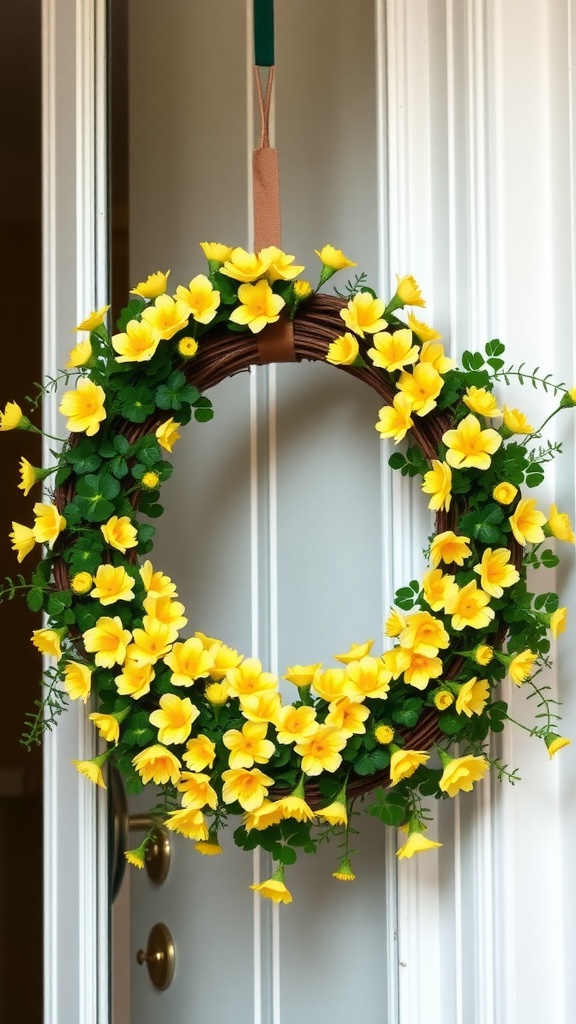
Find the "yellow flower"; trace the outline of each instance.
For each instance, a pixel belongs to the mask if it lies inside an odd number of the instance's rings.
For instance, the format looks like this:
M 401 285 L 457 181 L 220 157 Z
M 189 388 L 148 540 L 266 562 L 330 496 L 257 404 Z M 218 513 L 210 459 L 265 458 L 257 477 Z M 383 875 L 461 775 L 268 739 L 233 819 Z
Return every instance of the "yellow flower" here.
M 346 745 L 349 735 L 346 731 L 325 725 L 320 725 L 315 734 L 309 738 L 303 739 L 295 746 L 296 753 L 302 757 L 302 771 L 307 775 L 315 776 L 320 774 L 324 771 L 333 773 L 341 765 L 342 759 L 340 752 Z
M 126 326 L 126 331 L 112 336 L 112 345 L 116 354 L 117 363 L 140 362 L 149 361 L 155 353 L 161 340 L 161 334 L 146 320 L 130 320 Z
M 178 783 L 177 788 L 179 792 L 183 793 L 182 800 L 182 805 L 187 808 L 198 810 L 202 809 L 206 806 L 216 809 L 218 802 L 218 796 L 216 792 L 210 784 L 210 776 L 204 773 L 188 772 L 183 772 Z
M 474 677 L 460 686 L 456 701 L 456 712 L 459 714 L 465 714 L 469 719 L 474 714 L 481 715 L 490 696 L 490 688 L 487 680 Z
M 189 687 L 199 678 L 207 676 L 212 665 L 212 659 L 209 652 L 205 650 L 200 640 L 195 637 L 187 639 L 184 643 L 175 643 L 169 654 L 165 657 L 164 661 L 172 670 L 171 685 Z
M 132 759 L 132 763 L 145 785 L 151 781 L 158 785 L 166 785 L 169 781 L 175 786 L 180 776 L 180 762 L 174 754 L 159 743 L 143 749 Z
M 412 400 L 408 394 L 401 393 L 394 395 L 393 406 L 385 406 L 379 410 L 379 422 L 374 426 L 381 434 L 381 439 L 393 438 L 395 443 L 399 443 L 405 436 L 407 432 L 414 424 L 412 417 L 413 407 Z
M 554 756 L 557 751 L 563 748 L 571 743 L 570 739 L 553 734 L 548 734 L 545 738 L 546 745 L 550 759 Z
M 357 661 L 370 654 L 374 642 L 373 638 L 360 644 L 352 644 L 349 649 L 345 654 L 340 654 L 334 655 L 334 659 L 346 665 L 353 661 Z M 319 664 L 316 668 L 321 668 Z
M 349 330 L 363 338 L 365 333 L 374 334 L 385 329 L 388 325 L 382 317 L 386 306 L 383 301 L 373 297 L 370 292 L 364 291 L 358 293 L 352 297 L 345 308 L 340 311 L 340 315 Z
M 203 242 L 199 244 L 205 256 L 208 261 L 217 262 L 224 262 L 232 257 L 233 248 L 222 243 L 208 242 Z
M 345 695 L 345 687 L 347 680 L 344 669 L 338 668 L 328 668 L 323 670 L 319 670 L 315 673 L 313 683 L 314 688 L 320 697 L 330 703 L 332 701 Z
M 514 536 L 520 545 L 525 546 L 527 542 L 533 544 L 539 543 L 546 538 L 542 528 L 546 521 L 546 515 L 536 509 L 536 500 L 523 498 L 519 502 L 513 514 L 509 519 Z
M 241 710 L 245 719 L 254 722 L 276 723 L 281 706 L 281 698 L 279 693 L 275 690 L 268 689 L 257 693 L 240 694 L 239 699 Z
M 43 654 L 47 655 L 56 659 L 60 659 L 62 653 L 61 648 L 61 638 L 65 634 L 65 630 L 55 630 L 47 628 L 43 628 L 34 631 L 31 639 L 34 646 Z
M 482 429 L 479 421 L 474 415 L 470 414 L 461 421 L 456 429 L 446 431 L 442 438 L 447 447 L 446 460 L 454 468 L 463 469 L 468 467 L 486 470 L 490 467 L 491 460 L 490 456 L 494 454 L 502 443 L 502 437 L 492 428 Z
M 436 568 L 441 562 L 448 563 L 455 563 L 461 567 L 465 559 L 471 554 L 471 550 L 469 546 L 470 538 L 456 535 L 453 531 L 445 531 L 435 536 L 431 544 L 430 553 L 433 567 Z
M 229 695 L 228 688 L 226 683 L 215 682 L 206 686 L 205 691 L 205 696 L 209 703 L 214 707 L 222 707 L 227 703 Z
M 407 841 L 398 849 L 396 856 L 400 859 L 409 859 L 416 853 L 423 852 L 432 849 L 441 847 L 442 843 L 436 842 L 426 838 L 420 831 L 415 831 L 410 834 Z
M 154 490 L 158 488 L 160 483 L 160 477 L 155 471 L 149 470 L 142 475 L 141 483 L 145 490 Z
M 91 691 L 91 680 L 92 672 L 89 666 L 76 662 L 68 662 L 64 667 L 64 686 L 70 698 L 74 700 L 79 699 L 86 703 Z
M 449 465 L 445 462 L 434 459 L 432 461 L 432 469 L 424 474 L 422 489 L 425 493 L 432 495 L 428 505 L 429 509 L 436 511 L 444 509 L 448 512 L 451 502 L 452 473 Z
M 143 607 L 147 615 L 142 622 L 146 630 L 148 620 L 154 620 L 165 624 L 172 627 L 173 630 L 177 632 L 187 624 L 188 620 L 183 614 L 185 610 L 184 605 L 180 602 L 173 600 L 171 596 L 155 596 L 148 594 L 143 603 Z M 194 646 L 197 650 L 197 640 L 194 640 Z
M 446 613 L 452 616 L 451 623 L 453 629 L 460 630 L 469 626 L 475 629 L 482 629 L 489 625 L 495 614 L 494 610 L 487 606 L 491 596 L 478 588 L 475 581 L 471 581 L 446 602 Z
M 420 363 L 429 363 L 440 374 L 445 374 L 456 366 L 455 360 L 445 355 L 444 349 L 442 345 L 433 340 L 425 340 L 420 351 Z M 410 315 L 408 318 L 410 325 Z M 420 325 L 422 328 L 426 325 Z M 413 331 L 417 334 L 419 332 Z
M 0 431 L 7 431 L 15 429 L 27 429 L 30 425 L 30 420 L 23 414 L 19 405 L 14 402 L 7 402 L 4 412 L 0 412 Z
M 303 280 L 294 281 L 294 295 L 299 303 L 308 297 L 313 291 L 311 284 L 307 281 Z
M 558 635 L 564 632 L 566 628 L 567 618 L 567 608 L 565 607 L 558 608 L 552 615 L 551 614 L 549 627 L 553 633 L 553 637 L 556 639 Z
M 177 629 L 168 624 L 147 616 L 143 620 L 144 629 L 136 628 L 133 632 L 133 642 L 128 650 L 129 657 L 138 665 L 155 664 L 159 659 L 163 659 L 169 652 L 178 634 Z
M 515 498 L 518 493 L 518 488 L 508 482 L 502 482 L 495 486 L 492 493 L 494 499 L 501 504 L 510 504 Z
M 198 350 L 198 342 L 193 338 L 187 336 L 180 339 L 177 346 L 179 354 L 184 358 L 187 359 L 193 358 L 196 354 Z
M 91 713 L 88 717 L 95 725 L 98 730 L 101 737 L 107 742 L 117 745 L 120 735 L 120 727 L 118 719 L 112 714 Z
M 17 552 L 17 561 L 22 562 L 24 558 L 35 546 L 36 540 L 34 530 L 19 523 L 12 521 L 13 530 L 9 535 L 12 549 Z
M 109 564 L 103 564 L 98 567 L 94 580 L 95 586 L 90 595 L 93 598 L 99 600 L 102 605 L 107 606 L 112 604 L 119 600 L 131 601 L 134 597 L 133 589 L 135 581 L 127 572 L 124 566 L 115 567 Z
M 343 335 L 338 337 L 329 345 L 326 360 L 333 365 L 352 365 L 358 356 L 359 350 L 359 343 L 351 333 L 347 332 Z
M 247 721 L 243 726 L 241 731 L 236 729 L 227 730 L 222 737 L 223 744 L 231 752 L 229 756 L 229 765 L 231 769 L 244 768 L 251 768 L 255 763 L 264 764 L 268 762 L 275 752 L 274 744 L 266 738 L 268 723 Z
M 390 687 L 391 673 L 383 666 L 382 661 L 371 656 L 365 656 L 357 661 L 353 661 L 346 666 L 346 681 L 344 685 L 344 694 L 354 701 L 368 697 L 386 699 Z M 342 725 L 341 729 L 350 727 Z
M 420 362 L 415 366 L 412 374 L 402 370 L 397 386 L 412 402 L 413 410 L 420 416 L 426 416 L 436 405 L 436 399 L 441 392 L 444 382 L 437 370 L 428 362 Z
M 439 611 L 444 610 L 446 602 L 449 598 L 457 593 L 458 589 L 454 575 L 443 574 L 440 569 L 433 569 L 426 572 L 423 577 L 423 592 L 425 601 L 433 611 Z
M 222 797 L 225 803 L 239 803 L 245 811 L 251 812 L 256 810 L 262 803 L 268 792 L 268 787 L 272 785 L 274 780 L 265 774 L 259 769 L 254 768 L 250 770 L 241 768 L 227 770 L 222 773 L 223 786 Z
M 347 697 L 340 698 L 329 705 L 329 710 L 324 724 L 341 729 L 352 735 L 365 733 L 366 729 L 364 723 L 370 714 L 370 709 L 358 699 L 358 695 L 353 693 L 351 698 Z M 385 674 L 390 678 L 390 673 Z M 356 683 L 351 690 L 356 688 Z M 372 693 L 365 696 L 373 696 Z
M 135 701 L 150 691 L 150 686 L 155 674 L 151 665 L 137 665 L 128 657 L 124 663 L 122 671 L 115 679 L 115 684 L 119 695 L 131 696 Z
M 454 703 L 454 695 L 448 690 L 439 689 L 434 695 L 433 699 L 435 707 L 440 711 L 444 711 Z
M 302 265 L 293 265 L 295 256 L 287 254 L 275 246 L 270 246 L 261 250 L 259 254 L 262 259 L 268 264 L 266 272 L 267 279 L 271 284 L 278 280 L 287 281 L 291 281 L 306 268 Z
M 262 252 L 260 253 L 250 253 L 240 247 L 233 249 L 228 259 L 224 260 L 224 264 L 220 269 L 221 273 L 235 280 L 246 283 L 255 282 L 265 274 L 269 264 Z
M 160 295 L 166 292 L 167 288 L 167 283 L 170 270 L 163 272 L 158 271 L 149 275 L 145 281 L 139 283 L 139 284 L 129 292 L 147 300 L 151 300 L 155 299 Z
M 515 684 L 519 686 L 531 676 L 534 665 L 538 659 L 538 654 L 529 650 L 525 650 L 514 657 L 508 666 L 508 673 L 510 678 Z
M 429 760 L 430 755 L 425 751 L 398 749 L 392 753 L 390 764 L 390 772 L 391 784 L 394 785 L 403 780 L 412 776 L 420 766 L 424 764 Z
M 278 322 L 280 312 L 285 305 L 284 299 L 280 296 L 275 294 L 266 280 L 262 280 L 254 284 L 242 284 L 238 290 L 238 297 L 241 304 L 233 310 L 229 318 L 231 322 L 248 327 L 252 333 L 257 333 L 270 323 Z
M 419 346 L 412 344 L 413 336 L 411 330 L 404 328 L 395 331 L 391 334 L 386 332 L 379 332 L 373 336 L 374 347 L 368 349 L 368 354 L 374 365 L 391 373 L 417 361 L 419 353 Z
M 309 706 L 295 707 L 291 705 L 286 705 L 280 709 L 276 723 L 278 742 L 284 744 L 295 742 L 312 736 L 318 730 L 318 723 L 316 719 L 316 712 L 314 708 Z
M 431 679 L 438 678 L 442 673 L 443 669 L 442 660 L 438 657 L 432 657 L 422 654 L 418 654 L 408 649 L 403 649 L 402 652 L 404 658 L 400 660 L 399 665 L 404 674 L 404 682 L 409 685 L 421 690 L 425 689 Z
M 324 245 L 321 250 L 314 250 L 315 254 L 319 257 L 324 266 L 336 271 L 357 265 L 355 261 L 350 261 L 343 253 L 341 249 L 337 249 L 330 245 Z
M 139 571 L 141 578 L 148 596 L 171 596 L 176 597 L 176 587 L 169 577 L 160 571 L 155 572 L 151 563 L 148 559 L 140 568 Z M 106 526 L 110 527 L 111 519 Z
M 208 840 L 203 840 L 196 842 L 195 848 L 197 852 L 203 855 L 220 855 L 223 851 L 222 847 L 218 842 L 215 833 L 214 836 L 209 835 Z
M 83 635 L 84 644 L 86 649 L 89 653 L 95 653 L 95 662 L 98 667 L 111 668 L 116 664 L 121 665 L 125 660 L 127 646 L 131 638 L 131 632 L 125 629 L 119 616 L 112 617 L 100 617 L 94 627 L 86 631 Z
M 512 434 L 529 434 L 533 433 L 534 429 L 529 423 L 525 415 L 517 409 L 509 409 L 507 405 L 504 405 L 503 410 L 504 424 Z
M 190 313 L 195 321 L 205 325 L 210 323 L 216 315 L 220 302 L 220 292 L 215 290 L 209 279 L 204 274 L 199 274 L 191 280 L 187 289 L 180 285 L 176 292 L 176 297 L 187 305 Z
M 493 648 L 490 646 L 485 644 L 481 644 L 473 651 L 473 657 L 476 663 L 484 667 L 492 661 L 494 653 Z
M 475 782 L 483 778 L 489 767 L 488 761 L 484 757 L 471 755 L 467 755 L 457 758 L 449 758 L 447 754 L 442 759 L 444 768 L 438 787 L 450 797 L 455 797 L 460 790 L 470 792 Z
M 355 880 L 355 876 L 350 865 L 348 857 L 343 857 L 337 869 L 333 874 L 336 879 L 341 881 L 348 882 Z
M 345 789 L 342 789 L 338 794 L 333 802 L 327 806 L 317 810 L 316 815 L 320 820 L 332 825 L 339 825 L 346 826 L 348 823 L 348 817 L 346 805 Z
M 35 503 L 34 508 L 35 517 L 33 530 L 36 543 L 45 544 L 52 548 L 59 535 L 66 527 L 66 520 L 59 512 L 55 505 L 49 504 Z
M 559 513 L 555 504 L 551 504 L 548 520 L 548 526 L 553 536 L 557 539 L 573 543 L 575 542 L 575 537 L 571 525 L 568 513 Z
M 125 858 L 130 865 L 139 869 L 143 869 L 146 857 L 146 853 L 147 841 L 146 841 L 137 848 L 130 850 L 126 850 L 124 853 Z
M 401 612 L 394 608 L 393 607 L 385 623 L 384 632 L 386 636 L 394 638 L 398 636 L 406 626 L 406 618 Z
M 183 808 L 183 809 L 171 812 L 168 818 L 164 821 L 164 825 L 169 829 L 183 835 L 184 837 L 201 842 L 206 841 L 209 835 L 209 831 L 205 821 L 201 810 Z
M 426 304 L 422 297 L 420 288 L 413 275 L 406 275 L 401 277 L 397 273 L 396 277 L 397 281 L 396 294 L 401 300 L 404 305 L 424 307 Z
M 507 549 L 501 548 L 494 550 L 486 548 L 483 554 L 481 562 L 474 566 L 474 572 L 481 576 L 480 583 L 483 590 L 492 597 L 501 598 L 505 588 L 512 586 L 518 582 L 520 578 L 518 571 L 510 563 L 511 552 Z
M 210 672 L 211 678 L 217 680 L 223 679 L 231 669 L 235 668 L 242 662 L 242 656 L 234 649 L 226 645 L 219 641 L 216 641 L 209 644 L 208 649 L 213 662 Z M 203 635 L 197 631 L 195 635 L 201 639 Z
M 21 480 L 17 487 L 22 490 L 26 497 L 35 483 L 45 478 L 48 471 L 32 466 L 23 456 L 20 460 L 20 464 L 19 468 Z
M 296 665 L 287 668 L 284 678 L 298 687 L 303 687 L 311 685 L 315 674 L 321 667 L 321 663 L 304 665 Z
M 439 648 L 446 649 L 450 642 L 448 634 L 440 621 L 426 611 L 417 611 L 406 617 L 406 625 L 399 635 L 400 646 L 412 650 L 418 654 L 423 654 L 429 657 L 437 656 Z
M 100 428 L 100 423 L 107 418 L 104 406 L 106 396 L 104 390 L 100 385 L 95 385 L 89 378 L 83 378 L 78 381 L 76 390 L 64 393 L 59 409 L 60 413 L 67 417 L 67 430 L 74 432 L 84 432 L 89 436 L 95 435 Z
M 158 426 L 155 432 L 155 435 L 161 447 L 167 451 L 172 452 L 173 447 L 176 442 L 181 436 L 178 432 L 179 423 L 174 421 L 174 417 L 171 417 Z
M 106 314 L 110 306 L 106 305 L 98 310 L 92 312 L 73 329 L 76 331 L 82 331 L 86 330 L 91 331 L 102 325 L 104 322 Z
M 275 802 L 265 799 L 255 811 L 247 813 L 244 817 L 244 824 L 246 831 L 251 831 L 252 829 L 263 830 L 273 825 L 279 824 L 283 817 L 279 801 Z
M 441 339 L 442 335 L 432 328 L 423 322 L 418 320 L 412 313 L 408 313 L 408 325 L 410 329 L 422 343 L 435 341 Z M 447 372 L 444 370 L 439 370 L 439 372 Z M 452 360 L 448 361 L 453 364 Z
M 105 751 L 104 753 L 90 760 L 73 760 L 72 764 L 77 768 L 78 772 L 90 781 L 106 790 L 102 769 L 109 755 L 110 751 Z
M 203 734 L 199 734 L 198 736 L 189 740 L 186 745 L 186 750 L 182 759 L 189 770 L 195 772 L 201 772 L 206 768 L 212 768 L 216 754 L 216 748 L 214 742 L 208 737 Z
M 271 878 L 261 883 L 251 885 L 250 888 L 276 903 L 288 904 L 292 901 L 292 897 L 289 891 L 284 884 L 284 867 L 280 866 Z
M 391 726 L 383 724 L 376 727 L 374 731 L 374 735 L 378 743 L 385 745 L 391 743 L 394 738 L 395 733 Z
M 463 403 L 474 413 L 481 415 L 486 418 L 494 418 L 499 417 L 502 413 L 493 394 L 485 389 L 473 386 L 466 388 L 466 392 L 462 399 Z
M 149 716 L 149 720 L 152 725 L 158 728 L 158 738 L 159 742 L 166 745 L 181 744 L 185 743 L 190 734 L 193 723 L 200 713 L 199 709 L 191 703 L 189 698 L 182 699 L 176 695 L 168 693 L 161 696 L 159 701 L 160 707 Z
M 281 810 L 283 819 L 291 819 L 302 822 L 313 821 L 315 817 L 314 811 L 309 806 L 306 802 L 303 795 L 298 795 L 296 791 L 287 797 L 283 798 L 278 801 L 279 809 Z M 304 794 L 304 789 L 302 785 L 299 788 L 302 794 Z
M 230 668 L 226 674 L 226 678 L 232 695 L 237 696 L 261 692 L 265 690 L 277 690 L 277 676 L 262 671 L 262 663 L 257 659 L 250 658 L 243 661 L 238 667 Z
M 73 369 L 86 365 L 92 356 L 92 347 L 89 338 L 81 341 L 70 351 L 66 365 L 66 369 Z
M 147 307 L 142 313 L 142 320 L 148 323 L 158 337 L 164 340 L 169 340 L 179 331 L 187 326 L 190 315 L 190 310 L 187 304 L 178 299 L 174 300 L 170 295 L 162 294 L 156 298 L 153 305 Z
M 123 553 L 129 548 L 137 546 L 138 543 L 136 527 L 132 524 L 130 519 L 126 516 L 119 517 L 115 515 L 108 520 L 106 524 L 100 527 L 104 539 L 108 545 Z

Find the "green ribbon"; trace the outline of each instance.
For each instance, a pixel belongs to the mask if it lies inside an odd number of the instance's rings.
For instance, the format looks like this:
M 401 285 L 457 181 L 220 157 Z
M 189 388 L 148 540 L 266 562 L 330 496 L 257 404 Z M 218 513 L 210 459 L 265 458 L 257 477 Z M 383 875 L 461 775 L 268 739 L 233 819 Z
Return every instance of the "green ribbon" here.
M 274 0 L 254 0 L 254 49 L 256 66 L 269 67 L 275 65 L 274 50 Z

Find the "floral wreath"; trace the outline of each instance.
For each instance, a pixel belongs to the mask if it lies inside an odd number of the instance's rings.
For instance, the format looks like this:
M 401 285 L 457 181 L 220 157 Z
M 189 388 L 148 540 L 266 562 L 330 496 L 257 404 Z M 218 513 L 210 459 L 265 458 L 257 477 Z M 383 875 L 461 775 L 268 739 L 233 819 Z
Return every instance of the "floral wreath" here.
M 19 562 L 38 544 L 45 550 L 30 578 L 7 578 L 0 598 L 24 593 L 30 610 L 45 613 L 48 625 L 33 632 L 32 643 L 52 660 L 44 675 L 44 696 L 29 719 L 23 740 L 28 747 L 53 725 L 68 701 L 96 697 L 97 709 L 89 714 L 107 748 L 92 760 L 73 762 L 84 776 L 103 787 L 105 763 L 118 768 L 130 793 L 157 786 L 153 828 L 127 859 L 140 868 L 157 823 L 192 839 L 202 854 L 220 854 L 219 832 L 230 814 L 244 816 L 233 837 L 239 848 L 268 850 L 279 866 L 270 879 L 251 887 L 277 902 L 291 902 L 283 868 L 333 834 L 341 851 L 334 877 L 353 880 L 351 838 L 357 805 L 371 795 L 367 812 L 406 833 L 396 855 L 401 858 L 442 845 L 428 838 L 425 797 L 450 798 L 470 789 L 493 766 L 499 778 L 518 779 L 517 773 L 489 755 L 487 740 L 511 721 L 497 685 L 506 675 L 534 699 L 534 724 L 513 723 L 545 742 L 550 757 L 570 741 L 558 733 L 558 703 L 538 676 L 549 667 L 550 639 L 565 630 L 566 612 L 552 591 L 535 596 L 527 588 L 527 570 L 553 568 L 560 560 L 547 540 L 575 542 L 569 518 L 552 504 L 548 516 L 519 490 L 542 484 L 546 466 L 562 447 L 543 441 L 543 428 L 560 409 L 576 405 L 576 393 L 539 372 L 505 366 L 501 341 L 489 341 L 483 353 L 464 352 L 461 369 L 445 353 L 438 333 L 404 308 L 426 305 L 414 277 L 398 277 L 394 297 L 384 303 L 359 275 L 335 296 L 318 292 L 336 271 L 357 265 L 329 244 L 317 252 L 322 266 L 317 289 L 299 277 L 304 268 L 274 245 L 253 253 L 216 243 L 202 243 L 209 270 L 168 295 L 168 272 L 152 274 L 136 287 L 111 336 L 105 324 L 108 306 L 90 314 L 75 330 L 84 332 L 63 373 L 39 387 L 33 409 L 47 393 L 77 378 L 59 405 L 70 432 L 50 468 L 40 470 L 21 458 L 19 487 L 26 496 L 36 483 L 56 474 L 50 501 L 35 503 L 32 527 L 14 522 L 10 537 Z M 148 560 L 155 528 L 146 520 L 162 515 L 159 491 L 173 469 L 167 458 L 188 421 L 208 421 L 214 413 L 205 389 L 257 361 L 274 328 L 270 325 L 292 326 L 293 358 L 325 360 L 366 382 L 385 400 L 376 427 L 382 438 L 411 444 L 390 456 L 390 466 L 405 476 L 419 477 L 436 517 L 425 575 L 398 590 L 384 629 L 389 649 L 375 654 L 371 639 L 334 656 L 338 666 L 292 665 L 284 675 L 298 691 L 294 703 L 283 704 L 276 677 L 223 642 L 199 632 L 180 640 L 187 620 L 174 583 Z M 534 429 L 520 410 L 499 405 L 493 385 L 513 379 L 551 392 L 558 404 L 540 427 Z M 8 402 L 0 418 L 0 430 L 38 430 L 16 402 Z

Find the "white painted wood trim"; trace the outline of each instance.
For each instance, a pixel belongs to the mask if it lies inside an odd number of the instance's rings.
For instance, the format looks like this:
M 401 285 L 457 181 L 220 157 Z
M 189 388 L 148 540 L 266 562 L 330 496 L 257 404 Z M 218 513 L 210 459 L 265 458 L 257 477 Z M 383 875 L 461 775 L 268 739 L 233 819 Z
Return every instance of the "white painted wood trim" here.
M 72 325 L 103 302 L 107 292 L 106 49 L 106 0 L 43 0 L 43 158 L 44 374 L 55 375 L 73 344 Z M 45 897 L 45 1024 L 81 1021 L 85 1024 L 106 1024 L 109 1020 L 109 937 L 107 881 L 107 794 L 90 786 L 75 773 L 70 760 L 94 757 L 97 744 L 83 708 L 72 707 L 59 722 L 57 730 L 47 736 L 44 748 L 45 848 L 44 867 Z M 45 428 L 54 435 L 63 433 L 56 395 L 45 403 Z

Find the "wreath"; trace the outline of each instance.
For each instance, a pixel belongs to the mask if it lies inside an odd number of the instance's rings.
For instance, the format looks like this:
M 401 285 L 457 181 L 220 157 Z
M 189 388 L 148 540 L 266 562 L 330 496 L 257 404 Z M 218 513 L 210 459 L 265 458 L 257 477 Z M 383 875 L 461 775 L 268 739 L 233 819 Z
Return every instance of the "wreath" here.
M 551 757 L 570 741 L 559 733 L 558 705 L 545 681 L 551 640 L 566 628 L 566 612 L 553 591 L 535 595 L 527 588 L 527 571 L 554 568 L 560 560 L 548 540 L 575 542 L 569 518 L 552 505 L 547 516 L 520 489 L 537 487 L 561 445 L 544 441 L 543 428 L 560 409 L 576 405 L 576 389 L 504 363 L 504 344 L 492 339 L 482 352 L 464 352 L 461 369 L 445 353 L 438 333 L 407 310 L 426 305 L 413 276 L 398 277 L 394 296 L 386 303 L 358 275 L 334 295 L 319 292 L 337 270 L 357 266 L 329 244 L 317 252 L 322 268 L 316 289 L 300 277 L 304 268 L 274 245 L 255 252 L 202 242 L 208 271 L 168 294 L 168 273 L 156 272 L 136 286 L 111 335 L 105 324 L 109 306 L 92 313 L 75 329 L 82 333 L 64 371 L 38 388 L 32 407 L 62 384 L 76 383 L 59 405 L 69 431 L 50 468 L 40 469 L 21 459 L 19 488 L 25 493 L 54 473 L 54 486 L 46 501 L 35 503 L 33 526 L 14 523 L 10 538 L 20 563 L 37 544 L 45 549 L 29 580 L 8 577 L 0 597 L 24 593 L 30 610 L 45 613 L 47 625 L 34 631 L 31 642 L 51 660 L 44 676 L 44 696 L 28 719 L 24 742 L 29 746 L 54 724 L 69 700 L 94 701 L 90 718 L 107 746 L 93 760 L 73 762 L 90 781 L 105 787 L 105 765 L 117 767 L 130 793 L 154 786 L 153 828 L 126 859 L 141 868 L 157 822 L 194 840 L 200 854 L 221 853 L 219 834 L 229 815 L 243 815 L 233 841 L 246 851 L 262 846 L 279 865 L 270 879 L 252 887 L 279 903 L 291 901 L 283 869 L 333 834 L 341 851 L 334 877 L 352 881 L 350 837 L 359 802 L 386 825 L 403 829 L 399 859 L 442 845 L 427 837 L 426 797 L 452 798 L 484 777 L 489 768 L 515 782 L 518 774 L 489 753 L 489 737 L 512 721 L 497 686 L 506 675 L 533 698 L 533 723 L 514 723 L 544 742 Z M 389 457 L 391 468 L 419 479 L 435 519 L 424 576 L 399 589 L 384 628 L 387 649 L 376 653 L 373 640 L 356 639 L 332 664 L 292 665 L 283 677 L 295 686 L 296 701 L 283 704 L 277 679 L 256 660 L 199 631 L 184 639 L 187 619 L 174 582 L 149 560 L 161 486 L 172 472 L 169 456 L 185 424 L 213 417 L 207 389 L 251 364 L 286 359 L 325 360 L 374 388 L 384 401 L 375 430 L 403 447 Z M 555 407 L 541 426 L 534 429 L 520 410 L 500 404 L 492 389 L 512 381 L 541 387 L 555 398 Z M 14 401 L 0 415 L 0 430 L 38 430 Z

